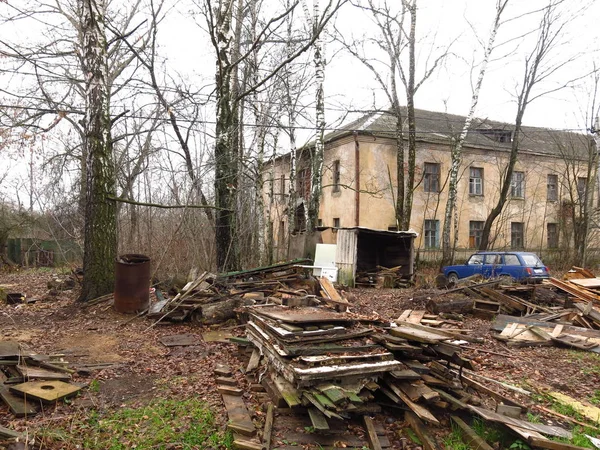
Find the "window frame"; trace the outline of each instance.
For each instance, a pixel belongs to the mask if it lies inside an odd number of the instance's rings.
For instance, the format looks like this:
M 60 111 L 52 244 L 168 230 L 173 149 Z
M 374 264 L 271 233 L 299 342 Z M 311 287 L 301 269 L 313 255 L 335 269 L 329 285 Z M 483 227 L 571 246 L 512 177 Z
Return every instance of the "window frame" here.
M 332 172 L 332 183 L 333 187 L 332 192 L 335 193 L 340 192 L 340 181 L 341 177 L 340 166 L 340 160 L 338 159 L 333 161 Z
M 481 241 L 482 233 L 484 225 L 484 221 L 472 220 L 469 223 L 469 248 L 479 248 Z M 473 225 L 478 223 L 481 227 L 477 230 Z M 473 233 L 478 231 L 478 234 Z
M 520 199 L 525 199 L 525 172 L 521 171 L 513 171 L 511 179 L 511 198 Z M 521 180 L 516 180 L 517 176 L 519 176 Z
M 469 195 L 474 196 L 484 196 L 484 169 L 481 167 L 469 167 Z M 474 176 L 473 171 L 479 171 L 479 176 Z
M 424 224 L 424 231 L 423 235 L 424 239 L 424 245 L 426 249 L 438 249 L 440 246 L 439 242 L 440 238 L 439 233 L 439 220 L 435 219 L 425 219 Z M 429 226 L 433 224 L 433 228 Z M 433 238 L 433 243 L 431 242 Z
M 424 192 L 435 193 L 440 193 L 440 186 L 441 164 L 432 162 L 425 162 L 423 171 L 423 184 Z M 427 169 L 435 169 L 434 171 L 430 171 Z
M 511 222 L 511 250 L 521 250 L 525 248 L 525 233 L 524 222 Z M 517 229 L 520 228 L 520 230 Z
M 548 222 L 546 225 L 547 240 L 546 244 L 548 249 L 555 249 L 559 248 L 559 230 L 558 223 Z M 554 230 L 551 232 L 551 228 Z
M 546 197 L 547 201 L 554 202 L 558 201 L 558 174 L 547 174 L 547 195 Z

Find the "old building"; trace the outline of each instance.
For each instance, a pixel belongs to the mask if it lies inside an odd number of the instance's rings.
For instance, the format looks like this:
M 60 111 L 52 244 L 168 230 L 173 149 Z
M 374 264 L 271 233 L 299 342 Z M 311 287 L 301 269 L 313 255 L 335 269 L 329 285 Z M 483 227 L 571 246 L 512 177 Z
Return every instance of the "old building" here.
M 492 228 L 492 246 L 496 248 L 526 248 L 538 251 L 555 248 L 572 241 L 573 223 L 583 202 L 588 176 L 595 177 L 595 171 L 588 173 L 588 164 L 593 147 L 588 137 L 582 134 L 524 126 L 508 203 Z M 326 143 L 319 225 L 325 227 L 365 227 L 382 230 L 396 230 L 395 210 L 397 142 L 395 138 L 396 118 L 389 113 L 372 113 L 326 136 Z M 497 201 L 513 138 L 513 126 L 505 123 L 475 119 L 464 144 L 458 189 L 458 248 L 470 251 L 479 245 L 482 227 L 488 213 Z M 464 117 L 442 113 L 416 110 L 417 135 L 416 184 L 410 228 L 420 234 L 414 244 L 424 257 L 437 255 L 440 246 L 452 145 L 464 122 Z M 304 228 L 304 207 L 310 187 L 310 144 L 297 152 L 296 193 L 296 224 L 288 225 L 288 199 L 290 176 L 290 154 L 273 160 L 266 172 L 265 203 L 269 209 L 274 245 L 280 258 L 284 256 L 290 232 L 301 232 Z

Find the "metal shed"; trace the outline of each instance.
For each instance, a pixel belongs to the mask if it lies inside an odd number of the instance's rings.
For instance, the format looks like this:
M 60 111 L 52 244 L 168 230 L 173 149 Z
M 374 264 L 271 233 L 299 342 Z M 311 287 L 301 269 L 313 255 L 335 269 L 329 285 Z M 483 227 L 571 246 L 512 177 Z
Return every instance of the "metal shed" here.
M 337 239 L 336 262 L 338 269 L 338 282 L 343 285 L 354 286 L 355 277 L 357 272 L 366 271 L 374 269 L 378 266 L 391 267 L 403 266 L 400 270 L 404 278 L 411 279 L 414 271 L 414 241 L 418 234 L 412 231 L 389 231 L 377 230 L 361 227 L 354 227 L 337 229 Z

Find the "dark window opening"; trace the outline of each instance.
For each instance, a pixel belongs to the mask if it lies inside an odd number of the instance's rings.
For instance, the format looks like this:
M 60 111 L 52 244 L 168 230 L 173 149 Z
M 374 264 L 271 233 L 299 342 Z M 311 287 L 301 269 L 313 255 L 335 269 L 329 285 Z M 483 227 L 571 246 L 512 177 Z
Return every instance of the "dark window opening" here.
M 550 248 L 558 248 L 559 244 L 559 240 L 558 225 L 557 223 L 547 223 L 547 247 Z
M 557 201 L 558 199 L 558 175 L 554 174 L 548 174 L 547 177 L 547 200 L 550 201 Z
M 339 160 L 335 160 L 333 164 L 333 192 L 339 192 L 340 190 L 340 162 Z
M 512 131 L 508 130 L 500 129 L 477 129 L 476 132 L 488 138 L 497 142 L 504 143 L 512 143 Z
M 479 248 L 481 241 L 482 234 L 484 223 L 483 221 L 469 221 L 469 248 Z
M 511 249 L 524 249 L 524 224 L 521 222 L 511 222 Z
M 440 163 L 424 163 L 424 192 L 432 192 L 436 193 L 439 192 L 440 184 Z
M 511 197 L 516 198 L 524 198 L 525 176 L 524 172 L 515 171 L 512 176 L 511 185 Z

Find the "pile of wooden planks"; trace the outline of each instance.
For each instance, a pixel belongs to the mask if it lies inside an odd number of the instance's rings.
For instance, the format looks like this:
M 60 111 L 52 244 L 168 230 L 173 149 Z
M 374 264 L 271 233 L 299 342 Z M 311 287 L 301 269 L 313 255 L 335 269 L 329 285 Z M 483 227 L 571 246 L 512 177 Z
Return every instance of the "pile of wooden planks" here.
M 356 286 L 362 287 L 387 288 L 400 288 L 409 287 L 411 284 L 411 280 L 405 279 L 401 271 L 402 266 L 400 266 L 389 268 L 381 266 L 377 266 L 374 270 L 358 272 L 355 280 Z
M 302 266 L 309 262 L 308 260 L 295 260 L 265 267 L 217 275 L 205 272 L 199 276 L 193 277 L 173 299 L 165 300 L 157 290 L 158 301 L 151 305 L 148 315 L 152 319 L 179 321 L 190 319 L 201 324 L 216 324 L 235 318 L 237 310 L 240 306 L 259 304 L 274 304 L 294 306 L 330 304 L 341 310 L 346 310 L 347 302 L 326 278 L 315 278 Z
M 424 325 L 433 327 L 448 328 L 461 328 L 463 324 L 461 316 L 443 313 L 437 314 L 432 314 L 425 310 L 406 310 L 399 316 L 398 321 Z
M 16 417 L 22 417 L 33 416 L 39 412 L 41 403 L 52 404 L 63 399 L 75 395 L 82 387 L 71 382 L 71 374 L 76 371 L 68 368 L 60 355 L 44 355 L 23 351 L 16 341 L 0 341 L 0 397 Z

